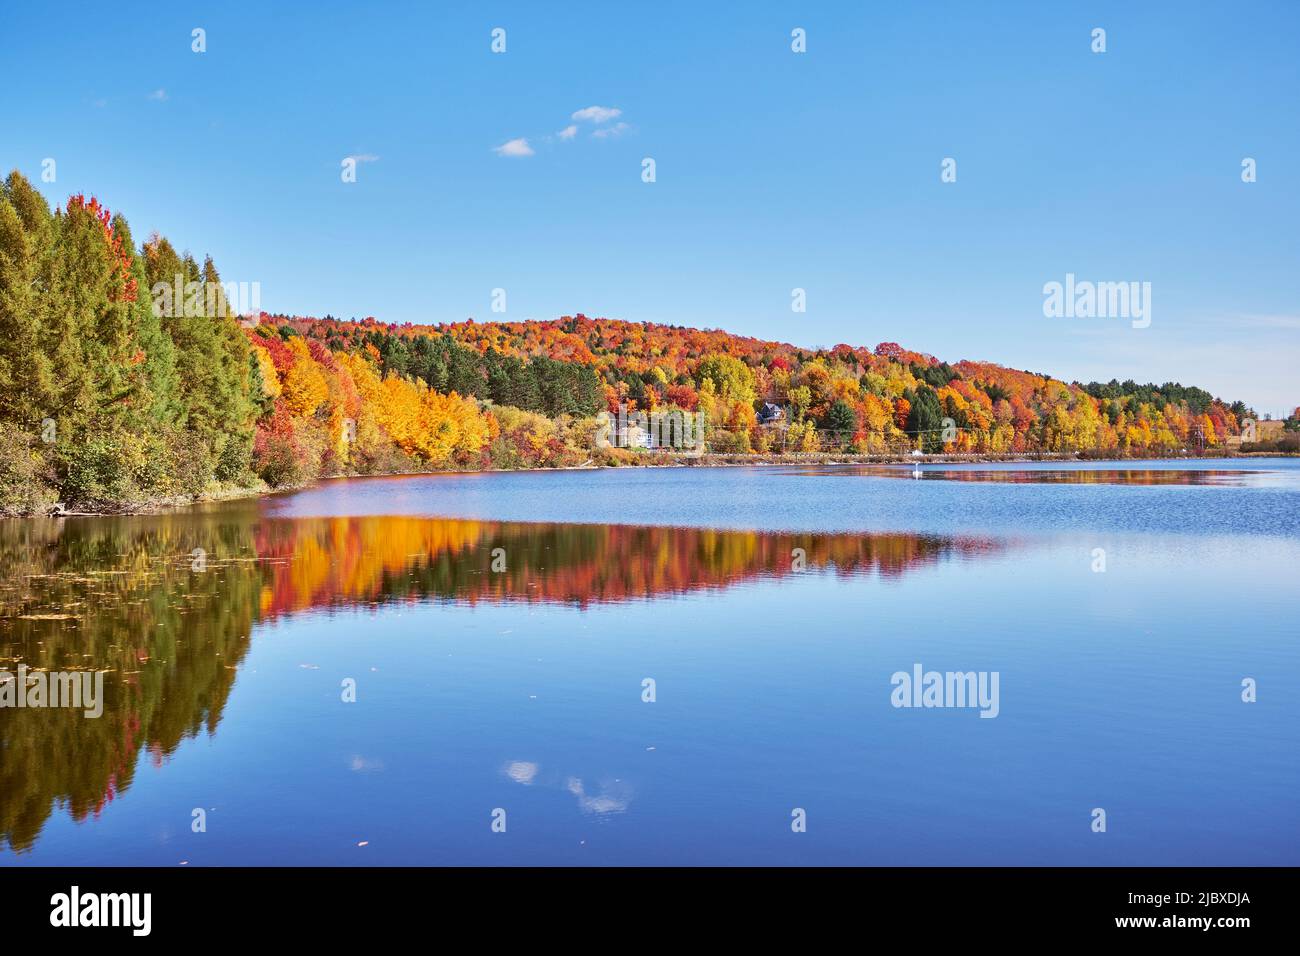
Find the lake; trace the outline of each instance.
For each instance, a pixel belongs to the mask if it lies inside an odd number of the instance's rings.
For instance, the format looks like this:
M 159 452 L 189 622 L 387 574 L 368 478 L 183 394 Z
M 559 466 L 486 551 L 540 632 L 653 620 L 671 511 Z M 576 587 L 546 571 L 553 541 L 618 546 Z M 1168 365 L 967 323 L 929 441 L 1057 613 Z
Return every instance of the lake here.
M 1202 462 L 643 469 L 422 476 L 329 481 L 304 491 L 153 515 L 0 520 L 0 679 L 16 689 L 18 671 L 103 676 L 100 717 L 67 707 L 0 707 L 0 865 L 972 864 L 1296 865 L 1300 860 L 1300 461 L 1260 459 Z

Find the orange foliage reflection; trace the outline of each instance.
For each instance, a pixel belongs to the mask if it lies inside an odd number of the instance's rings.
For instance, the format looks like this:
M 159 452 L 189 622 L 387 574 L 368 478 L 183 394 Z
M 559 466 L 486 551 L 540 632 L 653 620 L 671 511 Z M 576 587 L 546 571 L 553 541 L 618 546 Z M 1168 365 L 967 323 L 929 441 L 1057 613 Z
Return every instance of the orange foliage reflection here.
M 888 578 L 951 556 L 973 556 L 1005 547 L 987 539 L 907 534 L 800 534 L 643 526 L 510 523 L 384 516 L 268 520 L 259 525 L 255 550 L 266 563 L 260 610 L 264 618 L 317 607 L 434 598 L 468 601 L 554 602 L 582 606 L 721 588 L 759 577 L 781 578 L 795 573 L 800 561 L 807 570 L 829 569 L 840 575 L 875 573 Z

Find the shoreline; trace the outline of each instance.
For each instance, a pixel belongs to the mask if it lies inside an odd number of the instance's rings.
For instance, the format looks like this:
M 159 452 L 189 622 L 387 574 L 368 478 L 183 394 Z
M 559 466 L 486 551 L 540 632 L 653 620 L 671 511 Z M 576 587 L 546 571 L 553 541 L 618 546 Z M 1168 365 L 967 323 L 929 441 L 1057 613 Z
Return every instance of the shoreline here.
M 28 512 L 0 511 L 0 520 L 42 517 L 95 517 L 163 514 L 200 505 L 294 493 L 328 482 L 355 479 L 503 473 L 536 473 L 627 469 L 753 467 L 934 464 L 984 464 L 1060 462 L 1109 462 L 1113 463 L 1230 461 L 1263 458 L 1298 458 L 1297 453 L 1252 451 L 1205 455 L 1178 455 L 1159 457 L 1087 456 L 1076 453 L 957 454 L 899 455 L 862 455 L 825 453 L 745 454 L 660 455 L 644 462 L 612 464 L 585 463 L 581 465 L 516 469 L 441 469 L 372 473 L 346 473 L 320 476 L 307 482 L 274 488 L 264 485 L 231 488 L 189 496 L 171 496 L 142 501 L 77 504 L 68 509 L 62 502 L 46 509 Z

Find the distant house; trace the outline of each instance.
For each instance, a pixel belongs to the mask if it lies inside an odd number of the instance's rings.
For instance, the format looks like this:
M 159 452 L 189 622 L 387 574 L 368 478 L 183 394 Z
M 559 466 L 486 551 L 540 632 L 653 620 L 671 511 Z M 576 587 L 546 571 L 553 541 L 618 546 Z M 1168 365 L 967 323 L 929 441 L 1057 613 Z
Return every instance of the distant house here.
M 623 447 L 653 449 L 657 447 L 656 437 L 653 430 L 644 429 L 634 423 L 629 423 L 623 431 Z
M 785 411 L 779 406 L 769 402 L 765 402 L 759 410 L 757 414 L 758 423 L 765 426 L 770 425 L 778 425 L 784 423 L 786 416 Z
M 1264 420 L 1256 422 L 1256 440 L 1260 442 L 1270 442 L 1279 440 L 1284 437 L 1285 422 L 1281 420 Z
M 1250 438 L 1248 430 L 1244 430 L 1242 434 L 1237 436 L 1227 436 L 1224 440 L 1225 446 L 1231 449 L 1240 448 L 1243 443 L 1268 443 L 1278 441 L 1285 437 L 1285 422 L 1281 420 L 1261 420 L 1254 423 L 1254 436 Z

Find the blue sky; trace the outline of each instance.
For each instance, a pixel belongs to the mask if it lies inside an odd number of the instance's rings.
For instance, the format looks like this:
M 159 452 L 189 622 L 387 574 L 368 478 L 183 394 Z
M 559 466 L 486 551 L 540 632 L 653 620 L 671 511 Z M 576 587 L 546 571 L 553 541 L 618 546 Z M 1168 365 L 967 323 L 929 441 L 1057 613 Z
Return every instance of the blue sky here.
M 0 35 L 0 164 L 39 180 L 43 158 L 57 160 L 57 181 L 39 184 L 52 203 L 84 190 L 126 214 L 138 239 L 157 229 L 197 255 L 212 253 L 226 281 L 259 281 L 266 310 L 399 321 L 489 319 L 492 289 L 505 288 L 510 320 L 576 314 L 713 327 L 810 346 L 890 340 L 949 359 L 982 359 L 1078 379 L 1182 380 L 1278 415 L 1300 403 L 1300 3 L 1090 3 L 730 4 L 230 3 L 10 5 Z M 1127 319 L 1044 318 L 1042 285 L 1070 274 L 1092 281 L 1151 282 L 1151 327 L 1136 330 Z M 341 182 L 340 162 L 361 155 L 356 183 Z M 522 137 L 532 155 L 505 156 L 493 149 Z M 957 160 L 957 183 L 940 183 L 943 158 Z M 191 52 L 192 28 L 207 30 L 207 53 Z M 1256 159 L 1258 182 L 1241 182 L 1242 158 Z M 807 53 L 792 53 L 790 31 L 807 30 Z M 573 118 L 593 105 L 619 111 L 616 117 Z M 806 289 L 807 313 L 790 311 L 794 287 Z M 1091 52 L 1092 28 L 1106 29 L 1106 53 Z M 506 29 L 506 53 L 490 52 L 494 27 Z M 641 182 L 642 158 L 656 160 L 656 183 Z

